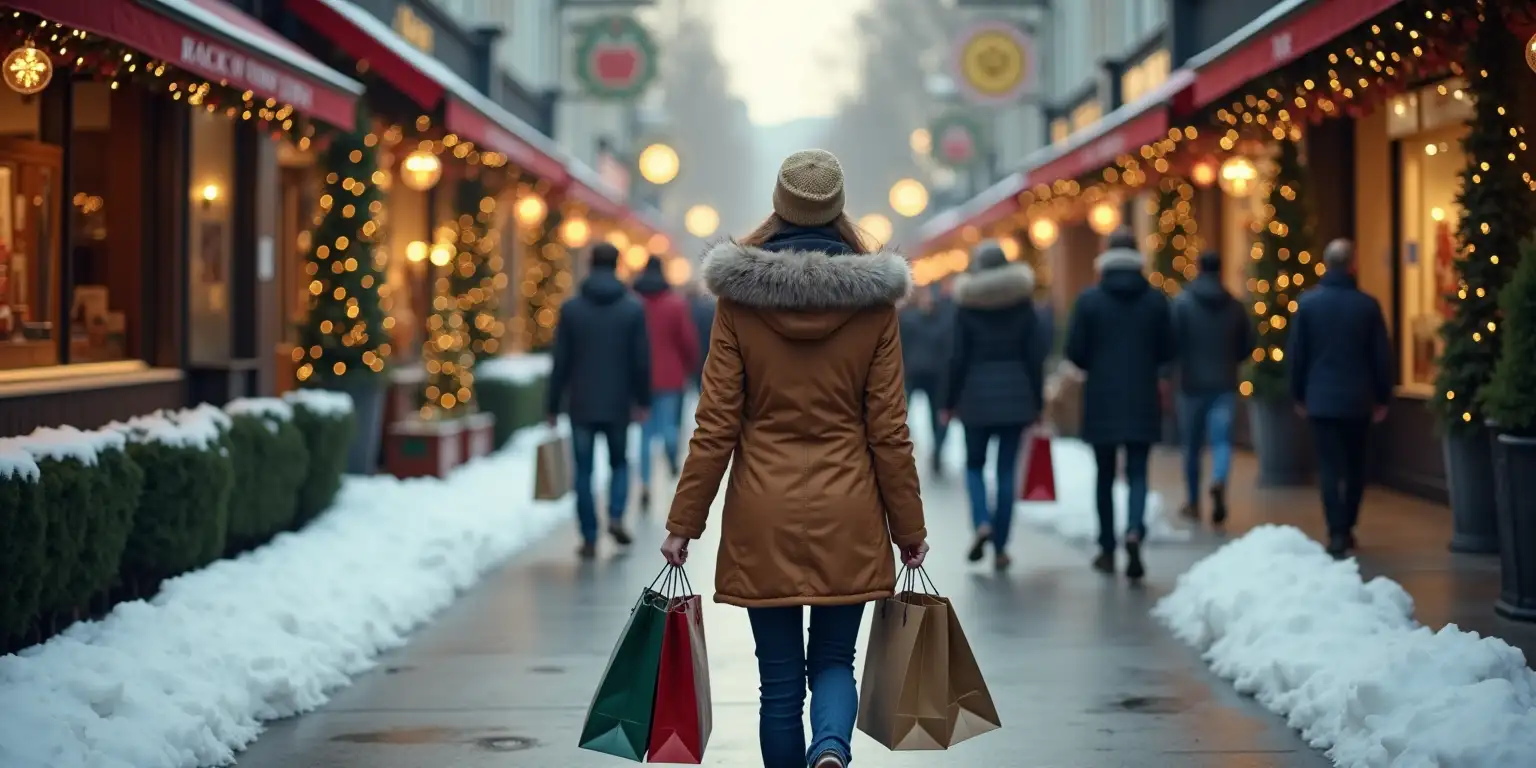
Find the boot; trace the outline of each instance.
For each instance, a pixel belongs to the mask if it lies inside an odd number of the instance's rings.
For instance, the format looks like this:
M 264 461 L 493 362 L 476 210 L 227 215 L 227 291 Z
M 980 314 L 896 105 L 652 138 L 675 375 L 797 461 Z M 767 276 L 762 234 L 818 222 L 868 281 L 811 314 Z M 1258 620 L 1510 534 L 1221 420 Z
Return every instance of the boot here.
M 640 494 L 639 503 L 639 511 L 644 514 L 648 514 L 651 510 L 651 496 L 649 488 L 643 488 Z
M 1190 502 L 1181 507 L 1180 513 L 1183 518 L 1193 521 L 1198 521 L 1202 515 L 1198 503 Z
M 633 538 L 620 522 L 615 521 L 610 524 L 608 531 L 610 535 L 618 545 L 625 547 L 630 546 L 633 542 Z
M 1222 525 L 1226 521 L 1228 513 L 1225 495 L 1225 484 L 1219 482 L 1213 484 L 1209 490 L 1213 503 L 1213 511 L 1212 522 L 1216 525 Z
M 982 560 L 985 556 L 986 546 L 990 542 L 991 531 L 990 527 L 985 525 L 978 528 L 973 539 L 972 545 L 967 554 L 967 560 L 974 563 Z
M 1139 536 L 1129 536 L 1124 543 L 1128 561 L 1125 574 L 1130 581 L 1139 581 L 1145 577 L 1145 570 L 1141 555 L 1141 542 Z
M 1112 575 L 1115 571 L 1115 554 L 1113 549 L 1105 549 L 1095 558 L 1092 564 L 1093 568 L 1100 573 Z
M 1330 556 L 1337 560 L 1341 560 L 1346 557 L 1351 547 L 1350 534 L 1346 533 L 1331 533 L 1326 550 Z
M 595 558 L 596 554 L 596 546 L 594 542 L 587 541 L 581 544 L 577 551 L 578 557 L 582 560 L 591 560 Z

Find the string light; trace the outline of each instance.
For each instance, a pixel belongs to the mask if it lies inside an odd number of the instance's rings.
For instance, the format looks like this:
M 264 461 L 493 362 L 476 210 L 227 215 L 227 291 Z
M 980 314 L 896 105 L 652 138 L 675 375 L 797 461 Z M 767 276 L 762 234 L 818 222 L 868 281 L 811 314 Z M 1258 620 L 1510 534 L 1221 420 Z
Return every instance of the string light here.
M 1149 244 L 1153 257 L 1153 269 L 1148 281 L 1169 295 L 1177 295 L 1184 283 L 1195 277 L 1202 242 L 1194 216 L 1194 189 L 1190 183 L 1175 177 L 1164 177 L 1159 182 L 1157 196 L 1148 201 L 1149 212 L 1155 217 L 1156 231 L 1149 236 Z

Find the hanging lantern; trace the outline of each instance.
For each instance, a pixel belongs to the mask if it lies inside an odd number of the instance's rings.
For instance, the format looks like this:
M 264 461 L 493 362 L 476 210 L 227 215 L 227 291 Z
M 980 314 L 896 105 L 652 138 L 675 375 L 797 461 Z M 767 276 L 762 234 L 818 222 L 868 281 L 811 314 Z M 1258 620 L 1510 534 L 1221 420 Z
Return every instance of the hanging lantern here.
M 418 150 L 406 156 L 401 164 L 401 179 L 407 188 L 416 191 L 427 191 L 436 186 L 442 175 L 442 166 L 440 160 L 434 153 L 424 150 Z
M 1201 160 L 1192 167 L 1190 177 L 1193 182 L 1198 186 L 1203 188 L 1211 186 L 1216 181 L 1217 175 L 1216 169 L 1211 161 L 1205 160 Z
M 560 227 L 560 239 L 569 248 L 581 248 L 588 243 L 591 233 L 591 227 L 587 220 L 577 215 L 574 215 L 563 220 Z
M 1029 228 L 1029 237 L 1035 248 L 1044 249 L 1050 248 L 1057 240 L 1059 233 L 1058 226 L 1054 220 L 1049 218 L 1038 218 L 1031 222 Z
M 46 53 L 30 45 L 25 45 L 8 53 L 3 62 L 3 76 L 7 85 L 16 92 L 25 95 L 33 95 L 45 89 L 51 81 L 54 67 L 51 60 Z
M 1225 160 L 1220 168 L 1219 181 L 1222 190 L 1233 197 L 1245 197 L 1252 193 L 1257 185 L 1258 171 L 1254 163 L 1246 157 L 1237 156 Z
M 535 227 L 544 222 L 548 212 L 547 204 L 541 196 L 536 193 L 530 193 L 519 197 L 514 210 L 515 216 L 518 224 L 530 228 Z
M 1121 214 L 1118 204 L 1111 202 L 1101 202 L 1094 205 L 1089 212 L 1088 221 L 1090 228 L 1096 233 L 1102 236 L 1107 236 L 1121 225 Z

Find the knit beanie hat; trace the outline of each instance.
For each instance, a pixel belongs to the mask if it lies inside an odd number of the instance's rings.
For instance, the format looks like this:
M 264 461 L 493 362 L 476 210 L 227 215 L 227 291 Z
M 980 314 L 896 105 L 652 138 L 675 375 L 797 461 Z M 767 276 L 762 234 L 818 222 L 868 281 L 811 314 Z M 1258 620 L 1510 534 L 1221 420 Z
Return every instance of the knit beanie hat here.
M 843 212 L 844 202 L 843 173 L 838 159 L 826 150 L 812 149 L 792 153 L 782 164 L 777 177 L 773 198 L 773 211 L 791 224 L 810 227 L 826 225 L 837 219 Z

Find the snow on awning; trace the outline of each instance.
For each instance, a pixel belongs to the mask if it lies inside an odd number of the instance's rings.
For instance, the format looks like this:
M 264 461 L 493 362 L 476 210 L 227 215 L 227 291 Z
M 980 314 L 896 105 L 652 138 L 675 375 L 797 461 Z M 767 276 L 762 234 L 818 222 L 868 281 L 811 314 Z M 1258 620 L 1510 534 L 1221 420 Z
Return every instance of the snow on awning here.
M 1074 134 L 1061 145 L 1047 147 L 1032 154 L 1025 162 L 1032 184 L 1048 184 L 1060 179 L 1073 179 L 1110 165 L 1119 156 L 1134 152 L 1140 147 L 1166 137 L 1170 127 L 1170 112 L 1182 109 L 1184 99 L 1195 80 L 1195 74 L 1186 68 L 1174 72 L 1159 86 L 1135 101 L 1117 108 L 1091 126 Z
M 5 0 L 8 6 L 122 43 L 145 54 L 201 76 L 285 104 L 306 115 L 349 130 L 355 124 L 355 103 L 363 90 L 361 84 L 333 70 L 248 15 L 220 0 Z
M 568 181 L 568 174 L 552 141 L 490 99 L 436 58 L 421 51 L 399 36 L 386 22 L 348 0 L 287 0 L 286 5 L 295 15 L 336 44 L 346 55 L 367 62 L 369 70 L 428 111 L 442 102 L 444 128 L 483 148 L 506 155 L 508 160 L 532 174 L 558 185 Z

